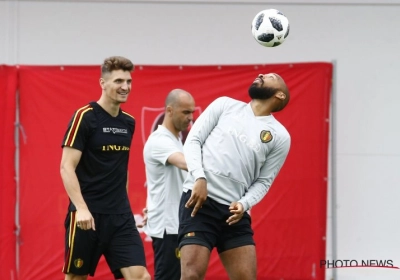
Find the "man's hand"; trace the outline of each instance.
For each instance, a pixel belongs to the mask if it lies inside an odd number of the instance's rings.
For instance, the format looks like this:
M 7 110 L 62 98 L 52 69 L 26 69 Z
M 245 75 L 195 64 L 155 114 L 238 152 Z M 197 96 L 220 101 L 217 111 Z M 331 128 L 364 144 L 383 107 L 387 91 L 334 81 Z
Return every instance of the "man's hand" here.
M 138 229 L 139 228 L 143 228 L 146 224 L 147 226 L 148 215 L 147 217 L 148 209 L 146 208 L 147 207 L 143 208 L 142 213 L 143 211 L 143 217 L 142 222 L 141 224 L 137 224 Z
M 199 209 L 200 209 L 207 198 L 208 193 L 207 188 L 207 182 L 205 178 L 200 178 L 195 181 L 192 191 L 191 196 L 185 205 L 186 208 L 190 208 L 194 207 L 191 216 L 194 217 Z
M 229 208 L 230 211 L 233 215 L 229 217 L 226 221 L 229 225 L 231 225 L 237 223 L 242 218 L 244 213 L 244 209 L 243 205 L 239 202 L 232 202 Z
M 92 229 L 95 230 L 95 224 L 94 219 L 88 209 L 80 209 L 76 211 L 76 221 L 77 227 L 83 230 L 88 230 Z

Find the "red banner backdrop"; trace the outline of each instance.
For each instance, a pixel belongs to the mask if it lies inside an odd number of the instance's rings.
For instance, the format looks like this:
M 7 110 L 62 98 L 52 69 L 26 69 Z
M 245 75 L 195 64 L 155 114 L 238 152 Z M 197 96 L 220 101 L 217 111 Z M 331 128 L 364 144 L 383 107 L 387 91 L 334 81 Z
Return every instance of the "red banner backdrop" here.
M 162 111 L 167 93 L 174 88 L 182 88 L 192 93 L 196 100 L 197 114 L 203 111 L 211 101 L 220 96 L 228 96 L 248 102 L 247 89 L 259 73 L 277 72 L 285 79 L 291 92 L 291 101 L 285 110 L 275 115 L 287 128 L 292 137 L 292 147 L 286 162 L 267 197 L 251 210 L 257 248 L 258 279 L 315 279 L 324 280 L 325 271 L 319 267 L 319 261 L 325 257 L 328 140 L 329 128 L 329 107 L 332 73 L 332 63 L 297 63 L 295 64 L 215 66 L 137 66 L 133 76 L 133 87 L 128 102 L 122 107 L 136 118 L 136 129 L 131 151 L 130 164 L 130 199 L 133 211 L 138 220 L 146 199 L 145 176 L 142 152 L 144 143 Z M 21 226 L 20 269 L 18 279 L 62 279 L 64 222 L 68 201 L 59 173 L 62 140 L 67 124 L 75 109 L 89 102 L 98 100 L 101 92 L 98 82 L 100 71 L 99 66 L 54 67 L 24 66 L 19 68 L 20 118 L 26 134 L 26 142 L 21 144 L 21 194 Z M 228 278 L 215 252 L 213 252 L 206 278 L 222 280 Z M 150 241 L 142 232 L 149 271 L 153 273 L 153 255 Z M 102 258 L 94 279 L 113 279 Z M 0 204 L 3 209 L 6 198 L 2 195 Z M 6 167 L 12 171 L 12 162 Z M 9 279 L 6 274 L 2 279 Z
M 15 224 L 15 217 L 14 213 L 16 200 L 16 189 L 14 157 L 15 150 L 14 133 L 14 128 L 16 112 L 17 69 L 14 67 L 0 65 L 0 94 L 1 98 L 0 107 L 0 122 L 2 126 L 0 137 L 0 145 L 1 149 L 0 156 L 0 269 L 0 279 L 14 279 L 16 276 L 16 241 L 14 233 L 16 229 Z

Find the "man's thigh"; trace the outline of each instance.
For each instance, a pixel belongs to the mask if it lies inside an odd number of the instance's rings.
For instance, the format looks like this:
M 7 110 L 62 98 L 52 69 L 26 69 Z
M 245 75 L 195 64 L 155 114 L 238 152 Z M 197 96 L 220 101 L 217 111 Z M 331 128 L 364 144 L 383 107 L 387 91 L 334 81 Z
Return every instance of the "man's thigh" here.
M 146 267 L 146 260 L 145 258 L 143 242 L 137 229 L 133 215 L 130 213 L 126 214 L 118 215 L 112 215 L 110 222 L 114 228 L 113 236 L 107 236 L 105 240 L 108 244 L 104 251 L 105 258 L 111 270 L 116 278 L 123 278 L 120 269 L 125 267 L 138 266 Z
M 227 224 L 226 221 L 231 214 L 229 210 L 229 205 L 223 205 L 209 198 L 204 203 L 201 209 L 200 208 L 195 217 L 191 217 L 192 208 L 185 208 L 185 203 L 189 198 L 191 194 L 191 190 L 182 195 L 179 213 L 180 222 L 178 235 L 180 248 L 185 245 L 190 244 L 195 244 L 205 246 L 211 251 L 215 247 L 217 247 L 219 253 L 234 248 L 247 245 L 254 245 L 253 235 L 253 231 L 251 227 L 251 218 L 248 213 L 244 213 L 243 218 L 235 224 L 231 225 Z
M 250 245 L 255 245 L 253 235 L 254 233 L 251 226 L 251 218 L 249 214 L 245 212 L 241 220 L 234 224 L 230 225 L 225 223 L 221 227 L 221 231 L 218 236 L 216 246 L 219 254 L 227 250 L 233 249 L 239 247 Z
M 247 245 L 245 246 L 237 247 L 223 252 L 219 254 L 219 256 L 229 276 L 229 280 L 256 280 L 257 263 L 255 245 Z
M 182 273 L 181 278 L 182 280 L 193 279 L 204 279 L 207 269 L 211 253 L 211 251 L 206 247 L 202 245 L 192 244 L 187 244 L 181 248 L 181 264 L 182 268 L 181 271 Z
M 93 276 L 98 262 L 100 258 L 101 254 L 98 247 L 97 233 L 92 230 L 84 230 L 77 227 L 75 217 L 77 212 L 73 211 L 68 213 L 65 222 L 65 260 L 63 268 L 63 272 L 70 275 L 66 278 L 79 275 L 84 276 L 91 274 Z

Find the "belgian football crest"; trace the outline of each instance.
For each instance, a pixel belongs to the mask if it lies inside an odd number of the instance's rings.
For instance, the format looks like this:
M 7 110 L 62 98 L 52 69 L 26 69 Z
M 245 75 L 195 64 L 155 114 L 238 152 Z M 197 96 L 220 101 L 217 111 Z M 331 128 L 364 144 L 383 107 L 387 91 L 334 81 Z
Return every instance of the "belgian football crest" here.
M 175 255 L 177 259 L 181 259 L 179 258 L 181 257 L 179 248 L 175 248 Z
M 76 268 L 81 268 L 83 265 L 83 260 L 79 258 L 74 260 L 74 264 Z
M 273 138 L 273 137 L 270 131 L 262 130 L 260 134 L 260 138 L 262 143 L 266 143 L 270 142 Z

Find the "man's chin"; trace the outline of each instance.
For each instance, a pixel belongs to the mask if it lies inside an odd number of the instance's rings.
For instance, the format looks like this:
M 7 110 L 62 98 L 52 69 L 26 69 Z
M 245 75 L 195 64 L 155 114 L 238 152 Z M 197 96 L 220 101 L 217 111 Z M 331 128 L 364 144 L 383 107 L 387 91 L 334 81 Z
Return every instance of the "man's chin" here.
M 122 97 L 118 98 L 118 101 L 121 103 L 126 103 L 128 98 L 127 95 L 126 97 Z

